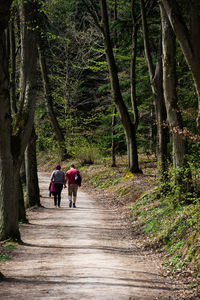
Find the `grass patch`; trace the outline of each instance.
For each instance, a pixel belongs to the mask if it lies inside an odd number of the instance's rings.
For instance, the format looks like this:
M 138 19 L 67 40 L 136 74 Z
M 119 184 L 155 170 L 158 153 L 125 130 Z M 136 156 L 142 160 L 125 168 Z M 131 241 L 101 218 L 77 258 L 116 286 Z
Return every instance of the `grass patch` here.
M 0 243 L 0 262 L 4 262 L 10 259 L 11 258 L 11 254 L 12 250 L 16 249 L 16 245 L 15 243 L 7 242 L 4 242 Z
M 172 201 L 161 199 L 159 194 L 155 191 L 139 198 L 136 203 L 133 204 L 131 208 L 131 215 L 136 229 L 139 226 L 148 237 L 148 247 L 161 248 L 165 250 L 166 256 L 164 263 L 172 270 L 190 268 L 194 273 L 197 280 L 199 280 L 200 274 L 200 230 L 200 203 L 197 201 L 196 203 L 188 205 L 180 205 L 176 208 L 172 205 Z

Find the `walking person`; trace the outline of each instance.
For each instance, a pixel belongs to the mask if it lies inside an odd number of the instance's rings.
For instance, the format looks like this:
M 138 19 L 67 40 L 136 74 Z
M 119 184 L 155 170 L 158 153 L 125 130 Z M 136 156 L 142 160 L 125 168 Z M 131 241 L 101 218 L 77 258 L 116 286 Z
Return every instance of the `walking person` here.
M 73 204 L 73 208 L 76 208 L 76 204 L 77 196 L 78 186 L 81 186 L 81 177 L 80 172 L 76 169 L 74 165 L 73 164 L 69 167 L 71 168 L 66 172 L 65 176 L 66 180 L 65 184 L 66 183 L 68 183 L 68 193 L 69 207 L 71 208 Z M 77 180 L 76 179 L 77 174 L 79 174 L 79 181 Z
M 61 172 L 61 167 L 58 163 L 56 166 L 56 170 L 53 171 L 51 175 L 51 183 L 52 181 L 54 182 L 55 192 L 53 193 L 54 195 L 54 206 L 57 207 L 57 206 L 60 207 L 61 201 L 61 193 L 63 188 L 63 184 L 65 188 L 65 174 L 62 170 Z

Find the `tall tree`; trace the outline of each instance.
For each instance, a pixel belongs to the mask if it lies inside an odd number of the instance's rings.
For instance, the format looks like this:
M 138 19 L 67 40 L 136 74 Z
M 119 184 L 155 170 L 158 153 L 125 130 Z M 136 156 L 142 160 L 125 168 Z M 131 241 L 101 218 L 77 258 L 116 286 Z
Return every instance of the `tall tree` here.
M 132 33 L 132 51 L 131 62 L 130 71 L 131 91 L 131 100 L 134 117 L 134 122 L 136 127 L 137 127 L 139 119 L 138 112 L 136 97 L 136 68 L 137 48 L 138 33 L 139 27 L 139 19 L 140 18 L 136 17 L 135 6 L 135 0 L 131 0 L 131 14 L 133 26 Z
M 1 37 L 0 59 L 2 63 L 3 69 L 0 80 L 0 102 L 1 106 L 0 121 L 1 128 L 0 135 L 0 161 L 1 183 L 0 182 L 1 214 L 0 239 L 12 238 L 16 240 L 20 240 L 20 234 L 18 224 L 19 207 L 18 190 L 20 168 L 24 156 L 24 152 L 31 135 L 34 116 L 34 110 L 36 99 L 36 84 L 37 62 L 36 33 L 37 7 L 37 1 L 31 0 L 26 1 L 22 0 L 20 7 L 21 27 L 21 41 L 22 45 L 21 50 L 21 56 L 20 97 L 19 108 L 16 116 L 16 120 L 12 129 L 11 122 L 10 105 L 8 91 L 8 82 L 9 78 L 8 73 L 8 65 L 6 57 L 6 50 L 4 30 L 1 31 L 0 39 Z M 6 28 L 9 17 L 9 5 L 5 6 L 4 2 L 4 7 L 0 7 L 5 9 L 6 21 L 4 24 L 4 29 Z M 11 4 L 11 1 L 6 1 L 10 4 Z
M 174 167 L 178 169 L 183 167 L 184 163 L 185 147 L 185 142 L 182 135 L 183 126 L 181 113 L 180 108 L 178 105 L 178 101 L 176 91 L 176 38 L 164 8 L 162 4 L 160 4 L 161 15 L 162 27 L 162 36 L 163 58 L 163 74 L 164 92 L 165 100 L 167 111 L 167 116 L 170 128 L 172 134 L 173 150 L 173 163 Z
M 112 91 L 113 99 L 119 114 L 119 116 L 124 128 L 127 144 L 128 162 L 128 166 L 131 171 L 135 173 L 140 172 L 138 162 L 137 144 L 136 137 L 136 125 L 132 122 L 129 114 L 125 104 L 124 103 L 120 88 L 117 67 L 115 62 L 110 35 L 109 24 L 108 14 L 107 9 L 107 4 L 105 0 L 100 0 L 101 23 L 99 23 L 103 38 L 106 56 L 108 64 L 110 79 Z
M 191 8 L 190 15 L 190 27 L 184 19 L 183 14 L 176 0 L 161 0 L 162 3 L 165 9 L 172 27 L 179 42 L 187 62 L 192 74 L 197 95 L 198 99 L 198 106 L 197 127 L 200 131 L 200 71 L 199 73 L 200 67 L 200 59 L 199 61 L 200 53 L 200 41 L 199 37 L 200 27 L 200 2 L 195 0 L 187 1 Z
M 166 128 L 164 124 L 166 120 L 166 112 L 164 100 L 163 89 L 163 81 L 162 58 L 162 50 L 160 44 L 159 47 L 158 56 L 156 66 L 154 66 L 151 51 L 149 37 L 149 33 L 146 15 L 146 9 L 144 0 L 140 0 L 141 8 L 142 26 L 143 30 L 145 54 L 148 66 L 151 86 L 154 99 L 155 106 L 155 110 L 157 126 L 157 150 L 158 166 L 162 176 L 166 172 L 167 151 L 167 137 L 168 137 Z
M 10 15 L 10 8 L 13 1 L 1 1 L 0 6 L 0 63 L 1 67 L 0 78 L 0 108 L 1 106 L 0 115 L 0 183 L 0 240 L 10 237 L 14 239 L 20 239 L 20 235 L 18 225 L 18 212 L 15 207 L 16 205 L 13 174 L 14 170 L 13 158 L 11 148 L 11 137 L 12 133 L 11 122 L 10 106 L 9 95 L 9 85 L 8 62 L 8 50 L 6 46 L 6 36 L 5 29 L 7 28 Z
M 109 20 L 108 15 L 107 4 L 106 0 L 100 0 L 100 10 L 101 20 L 98 14 L 97 8 L 92 0 L 89 1 L 91 5 L 89 6 L 87 1 L 83 0 L 84 3 L 93 17 L 96 24 L 100 30 L 102 34 L 104 45 L 106 57 L 108 65 L 112 94 L 113 100 L 115 104 L 118 111 L 119 117 L 124 129 L 127 144 L 128 162 L 128 166 L 131 171 L 135 173 L 140 172 L 138 161 L 138 157 L 136 137 L 136 126 L 132 121 L 128 112 L 128 110 L 123 100 L 122 94 L 120 88 L 117 65 L 115 61 L 111 39 L 110 35 Z
M 47 110 L 48 114 L 50 120 L 56 136 L 60 149 L 60 156 L 62 161 L 65 158 L 69 157 L 69 156 L 66 152 L 64 135 L 63 134 L 60 127 L 54 112 L 53 105 L 51 88 L 48 76 L 49 74 L 47 65 L 44 52 L 44 45 L 42 45 L 42 41 L 40 35 L 38 35 L 38 45 L 39 61 L 41 70 L 43 85 L 45 100 Z

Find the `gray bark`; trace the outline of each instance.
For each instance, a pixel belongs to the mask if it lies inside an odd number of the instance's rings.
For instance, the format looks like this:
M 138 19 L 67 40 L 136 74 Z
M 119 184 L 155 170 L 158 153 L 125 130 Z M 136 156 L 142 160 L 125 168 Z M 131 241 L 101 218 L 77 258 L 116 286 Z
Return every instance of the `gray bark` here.
M 156 67 L 154 67 L 150 49 L 149 39 L 148 28 L 146 17 L 146 9 L 144 4 L 144 0 L 140 0 L 141 8 L 142 24 L 144 39 L 144 49 L 149 71 L 150 81 L 151 86 L 154 99 L 155 112 L 156 116 L 157 128 L 157 154 L 158 166 L 161 177 L 165 173 L 167 166 L 166 161 L 167 163 L 167 141 L 168 137 L 166 128 L 164 127 L 164 123 L 166 120 L 166 112 L 164 100 L 163 89 L 162 55 L 161 48 L 160 48 L 156 65 Z
M 116 167 L 116 147 L 115 136 L 114 138 L 115 133 L 116 117 L 116 106 L 113 111 L 112 124 L 112 167 Z
M 100 5 L 102 22 L 99 24 L 102 33 L 104 44 L 105 49 L 106 57 L 108 64 L 112 93 L 113 99 L 119 114 L 119 117 L 122 123 L 125 133 L 127 145 L 128 161 L 128 166 L 131 171 L 135 173 L 140 172 L 138 161 L 137 145 L 136 138 L 136 127 L 132 122 L 129 115 L 128 111 L 124 103 L 121 92 L 119 82 L 117 67 L 116 65 L 110 38 L 109 26 L 106 1 L 100 1 Z
M 138 31 L 139 27 L 135 16 L 135 7 L 134 9 L 135 1 L 133 0 L 131 1 L 132 11 L 132 20 L 133 24 L 132 41 L 132 53 L 131 60 L 130 73 L 131 91 L 131 100 L 134 118 L 134 122 L 136 127 L 136 129 L 139 121 L 138 109 L 137 107 L 136 94 L 136 65 L 137 49 L 137 45 Z
M 164 92 L 165 100 L 167 111 L 167 117 L 172 135 L 173 147 L 173 164 L 176 169 L 183 167 L 184 163 L 185 147 L 185 142 L 181 133 L 183 128 L 182 123 L 182 118 L 179 106 L 178 105 L 178 101 L 176 93 L 176 38 L 173 31 L 168 18 L 162 4 L 160 6 L 161 13 L 162 27 L 162 34 L 163 56 L 163 72 Z
M 198 101 L 198 106 L 197 127 L 200 131 L 200 71 L 199 73 L 200 67 L 200 59 L 199 61 L 200 53 L 200 41 L 199 37 L 200 27 L 200 17 L 199 13 L 200 9 L 200 1 L 191 1 L 191 18 L 192 22 L 190 30 L 184 21 L 182 16 L 178 5 L 176 0 L 161 0 L 169 19 L 171 25 L 179 42 L 187 62 L 192 74 L 197 95 Z

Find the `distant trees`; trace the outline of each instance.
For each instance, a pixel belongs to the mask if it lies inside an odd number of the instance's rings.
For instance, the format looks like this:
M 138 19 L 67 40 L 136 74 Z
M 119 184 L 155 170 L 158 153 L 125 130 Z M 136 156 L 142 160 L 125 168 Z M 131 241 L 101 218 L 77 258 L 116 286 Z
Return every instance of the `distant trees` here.
M 164 63 L 163 58 L 165 46 L 164 29 L 161 33 L 161 23 L 156 21 L 164 17 L 160 15 L 158 3 L 153 1 L 138 0 L 122 1 L 103 1 L 85 0 L 75 1 L 71 0 L 67 4 L 62 1 L 49 6 L 50 10 L 56 7 L 56 13 L 53 17 L 49 14 L 49 24 L 53 21 L 56 27 L 64 29 L 64 24 L 58 25 L 57 16 L 66 15 L 66 24 L 71 24 L 71 32 L 66 28 L 66 35 L 70 40 L 63 53 L 58 55 L 59 35 L 55 42 L 51 40 L 55 53 L 61 58 L 65 52 L 65 60 L 67 68 L 64 68 L 66 73 L 64 88 L 60 85 L 58 93 L 62 94 L 63 107 L 66 112 L 65 125 L 63 117 L 61 117 L 64 128 L 73 123 L 73 129 L 68 128 L 69 136 L 80 133 L 83 137 L 95 144 L 97 140 L 81 133 L 80 127 L 86 131 L 81 119 L 87 118 L 86 108 L 109 106 L 110 97 L 109 92 L 111 91 L 113 101 L 117 107 L 116 122 L 114 126 L 115 130 L 110 132 L 105 144 L 111 148 L 112 144 L 112 135 L 116 143 L 119 136 L 122 142 L 123 130 L 126 141 L 128 160 L 128 167 L 133 171 L 139 171 L 138 163 L 134 166 L 134 158 L 137 162 L 137 149 L 133 150 L 133 145 L 137 148 L 153 152 L 155 146 L 159 169 L 166 174 L 172 144 L 173 152 L 174 166 L 181 165 L 184 159 L 184 138 L 181 132 L 185 124 L 181 120 L 181 110 L 187 106 L 186 101 L 181 105 L 179 95 L 184 93 L 184 85 L 179 85 L 182 79 L 176 78 L 176 68 L 178 73 L 185 64 L 178 61 L 182 58 L 179 47 L 175 50 L 168 48 L 168 52 L 173 52 L 174 62 L 170 61 L 171 67 L 164 64 L 171 54 L 167 55 Z M 185 1 L 181 10 L 177 5 L 178 1 L 172 5 L 172 1 L 162 1 L 164 10 L 168 16 L 167 8 L 178 7 L 179 15 L 188 7 L 189 2 Z M 75 86 L 79 104 L 75 104 L 76 95 L 73 88 L 72 78 L 75 74 L 75 70 L 80 70 L 79 84 Z M 169 103 L 169 80 L 173 81 L 173 104 L 178 108 L 173 110 L 170 104 L 166 109 L 166 103 Z M 179 134 L 171 131 L 169 140 L 169 128 L 180 126 Z M 77 37 L 82 38 L 82 48 L 80 43 L 77 51 L 72 45 L 76 45 Z M 172 113 L 177 118 L 176 125 L 171 124 Z M 194 9 L 195 5 L 190 4 L 191 14 L 195 14 Z M 169 78 L 166 72 L 171 72 L 173 64 L 173 76 Z M 196 14 L 193 23 L 198 24 L 198 18 Z M 52 72 L 54 64 L 50 67 L 51 77 L 55 76 Z M 186 14 L 184 29 L 189 21 Z M 66 144 L 66 147 L 74 143 L 75 139 Z M 56 81 L 62 81 L 61 77 L 56 75 Z M 80 51 L 79 61 L 74 59 Z M 187 73 L 184 78 L 190 75 L 187 69 L 183 71 Z M 84 42 L 86 34 L 90 42 Z M 112 117 L 110 117 L 109 125 L 112 126 Z M 57 106 L 59 101 L 52 99 Z M 100 80 L 93 80 L 96 75 Z M 119 118 L 122 126 L 118 123 Z M 73 106 L 73 113 L 70 112 Z M 94 128 L 99 126 L 94 124 Z M 102 135 L 103 140 L 106 135 Z M 90 85 L 91 81 L 95 84 Z M 100 127 L 97 132 L 100 133 Z

